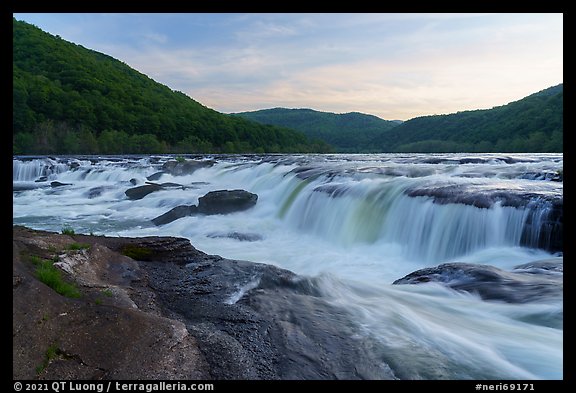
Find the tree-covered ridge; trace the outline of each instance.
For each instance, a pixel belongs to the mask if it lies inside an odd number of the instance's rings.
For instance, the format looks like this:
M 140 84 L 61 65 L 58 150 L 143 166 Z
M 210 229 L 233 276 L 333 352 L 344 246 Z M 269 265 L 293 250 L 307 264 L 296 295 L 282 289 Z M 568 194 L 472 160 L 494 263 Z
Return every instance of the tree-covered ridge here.
M 399 122 L 384 120 L 376 116 L 355 112 L 340 114 L 304 109 L 273 108 L 262 110 L 237 113 L 237 115 L 260 123 L 287 127 L 301 131 L 310 138 L 320 139 L 330 144 L 339 152 L 365 152 L 374 151 L 373 140 L 377 137 L 384 134 L 392 128 L 397 126 Z
M 541 91 L 509 104 L 485 110 L 464 111 L 452 114 L 418 117 L 405 122 L 374 140 L 374 145 L 378 151 L 387 152 L 563 152 L 563 83 Z
M 13 19 L 13 150 L 15 154 L 78 153 L 213 152 L 304 152 L 328 150 L 328 146 L 321 142 L 311 143 L 303 133 L 281 127 L 264 125 L 241 118 L 220 113 L 204 106 L 180 92 L 176 92 L 109 56 L 66 41 L 57 36 L 53 36 L 32 25 Z

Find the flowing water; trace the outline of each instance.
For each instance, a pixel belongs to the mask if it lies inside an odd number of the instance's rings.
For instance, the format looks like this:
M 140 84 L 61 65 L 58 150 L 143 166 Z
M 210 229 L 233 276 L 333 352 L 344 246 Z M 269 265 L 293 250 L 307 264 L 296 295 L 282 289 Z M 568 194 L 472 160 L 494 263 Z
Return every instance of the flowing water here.
M 520 304 L 483 300 L 476 294 L 456 291 L 436 283 L 413 285 L 391 285 L 394 281 L 414 271 L 447 262 L 464 262 L 491 265 L 508 271 L 523 263 L 557 257 L 542 230 L 555 205 L 562 202 L 563 183 L 556 178 L 563 168 L 563 154 L 376 154 L 368 155 L 286 155 L 193 157 L 198 160 L 215 159 L 215 164 L 184 175 L 163 174 L 155 183 L 177 183 L 185 187 L 171 186 L 136 200 L 127 199 L 125 190 L 148 182 L 147 177 L 159 171 L 170 156 L 89 157 L 13 157 L 13 223 L 58 232 L 69 226 L 76 232 L 121 236 L 171 235 L 189 238 L 197 249 L 224 257 L 273 264 L 314 279 L 325 299 L 346 309 L 357 326 L 357 335 L 375 338 L 382 361 L 390 365 L 400 379 L 563 379 L 563 298 L 544 294 L 536 300 Z M 222 189 L 243 189 L 259 195 L 255 208 L 234 214 L 185 217 L 158 227 L 150 220 L 177 206 L 195 204 L 207 192 Z M 54 181 L 66 184 L 56 187 L 49 185 Z

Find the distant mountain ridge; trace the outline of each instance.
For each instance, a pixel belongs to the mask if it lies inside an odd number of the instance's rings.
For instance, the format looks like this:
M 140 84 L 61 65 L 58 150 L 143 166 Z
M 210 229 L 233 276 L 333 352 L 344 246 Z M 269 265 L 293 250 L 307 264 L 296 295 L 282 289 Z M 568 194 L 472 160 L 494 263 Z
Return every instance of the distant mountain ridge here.
M 264 124 L 278 125 L 300 130 L 310 137 L 318 138 L 333 145 L 338 152 L 563 152 L 563 83 L 532 94 L 517 101 L 490 109 L 457 112 L 452 114 L 423 116 L 401 122 L 394 120 L 384 120 L 372 115 L 354 112 L 343 114 L 316 111 L 311 109 L 297 109 L 277 108 L 233 114 Z
M 320 139 L 331 145 L 339 152 L 365 152 L 373 150 L 371 146 L 373 139 L 397 126 L 399 121 L 388 121 L 372 115 L 355 112 L 340 114 L 318 111 L 306 108 L 299 109 L 279 108 L 272 108 L 255 111 L 235 113 L 233 115 L 261 123 L 291 128 L 302 132 L 311 139 Z
M 563 84 L 559 84 L 530 95 L 517 101 L 490 109 L 466 111 L 449 114 L 418 117 L 407 121 L 374 139 L 373 144 L 376 150 L 383 152 L 563 152 Z

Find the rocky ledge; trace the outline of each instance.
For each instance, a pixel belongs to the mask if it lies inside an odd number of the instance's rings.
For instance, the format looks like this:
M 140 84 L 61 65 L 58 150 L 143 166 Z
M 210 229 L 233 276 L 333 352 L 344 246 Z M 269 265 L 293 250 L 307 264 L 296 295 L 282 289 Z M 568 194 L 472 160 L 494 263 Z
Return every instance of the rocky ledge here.
M 317 291 L 314 281 L 269 265 L 225 259 L 198 251 L 185 239 L 170 237 L 125 238 L 52 233 L 13 226 L 13 379 L 356 379 L 395 379 L 393 372 L 372 351 L 373 343 L 358 334 L 357 328 L 344 311 L 326 302 Z M 64 281 L 72 283 L 78 290 L 74 298 L 65 296 L 38 279 L 39 267 L 47 264 L 57 269 Z

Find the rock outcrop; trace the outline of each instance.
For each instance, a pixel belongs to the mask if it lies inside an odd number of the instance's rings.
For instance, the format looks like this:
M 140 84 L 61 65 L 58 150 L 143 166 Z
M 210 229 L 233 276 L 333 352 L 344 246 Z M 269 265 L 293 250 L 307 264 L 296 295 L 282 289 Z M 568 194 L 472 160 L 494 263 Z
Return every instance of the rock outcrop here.
M 373 350 L 374 345 L 347 316 L 346 311 L 325 301 L 317 290 L 314 281 L 269 265 L 225 259 L 196 250 L 187 239 L 168 237 L 129 238 L 58 234 L 15 226 L 13 232 L 13 379 L 384 379 L 395 379 L 394 374 Z M 68 281 L 75 283 L 82 294 L 78 300 L 64 297 L 35 278 L 33 260 L 52 260 Z

